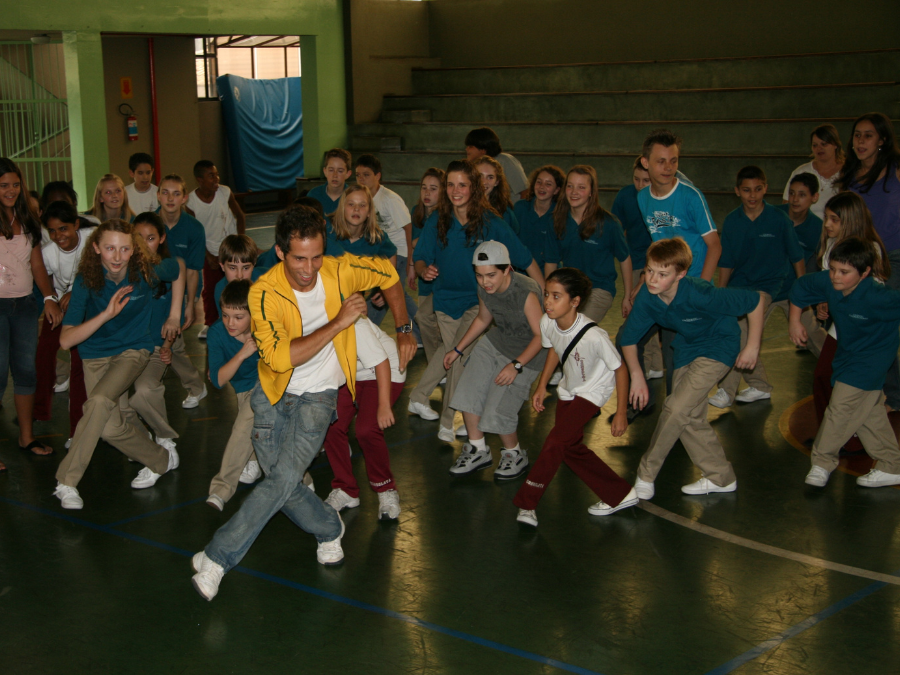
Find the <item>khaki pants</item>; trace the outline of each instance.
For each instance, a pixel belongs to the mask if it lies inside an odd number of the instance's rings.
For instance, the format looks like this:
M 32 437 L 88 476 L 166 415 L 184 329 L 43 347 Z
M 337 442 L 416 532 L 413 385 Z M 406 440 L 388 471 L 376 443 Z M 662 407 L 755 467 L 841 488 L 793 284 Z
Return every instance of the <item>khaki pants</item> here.
M 163 474 L 168 470 L 169 453 L 149 438 L 145 432 L 126 422 L 123 418 L 119 408 L 119 399 L 143 371 L 149 359 L 149 352 L 145 350 L 127 350 L 115 356 L 83 360 L 85 383 L 88 397 L 83 409 L 84 413 L 76 428 L 69 452 L 59 466 L 56 477 L 59 482 L 70 487 L 76 487 L 88 465 L 98 442 L 101 438 L 130 458 L 146 466 L 156 473 Z
M 689 364 L 675 370 L 673 378 L 673 391 L 666 399 L 648 448 L 641 460 L 637 474 L 643 481 L 654 482 L 666 458 L 676 441 L 680 439 L 691 460 L 711 482 L 721 487 L 728 485 L 736 480 L 732 467 L 717 436 L 707 420 L 708 408 L 707 398 L 710 390 L 729 369 L 725 364 L 711 359 L 700 357 Z
M 890 474 L 900 474 L 900 448 L 884 407 L 884 396 L 881 390 L 869 391 L 856 388 L 838 381 L 834 387 L 831 398 L 813 444 L 811 456 L 812 465 L 821 467 L 830 472 L 837 467 L 840 448 L 856 433 L 868 455 L 878 461 L 877 468 Z
M 160 356 L 160 350 L 158 346 L 151 355 L 146 367 L 134 383 L 135 394 L 128 398 L 126 393 L 122 398 L 125 403 L 125 407 L 120 406 L 126 421 L 141 429 L 140 423 L 135 414 L 139 414 L 157 437 L 171 439 L 178 438 L 178 434 L 170 425 L 168 421 L 165 402 L 165 388 L 162 381 L 168 366 L 162 360 Z
M 419 326 L 419 330 L 427 361 L 430 363 L 435 353 L 442 344 L 438 327 L 437 320 L 433 307 L 433 295 L 428 295 L 423 297 L 418 297 L 418 310 L 416 314 L 416 322 Z
M 427 405 L 431 394 L 442 378 L 447 376 L 447 383 L 444 390 L 442 411 L 440 425 L 452 429 L 455 412 L 449 405 L 464 367 L 464 363 L 477 341 L 473 341 L 463 352 L 463 356 L 454 361 L 449 371 L 443 369 L 443 356 L 454 349 L 468 329 L 478 312 L 478 305 L 469 309 L 457 320 L 442 312 L 435 312 L 441 338 L 441 345 L 429 363 L 418 384 L 410 395 L 410 401 Z
M 749 371 L 732 368 L 718 386 L 725 390 L 731 400 L 733 400 L 740 384 L 742 375 L 748 386 L 767 393 L 772 392 L 772 385 L 768 382 L 766 372 L 761 358 L 759 358 L 755 367 Z M 745 315 L 737 321 L 741 331 L 740 342 L 741 349 L 745 348 L 748 338 L 748 320 Z M 772 298 L 769 294 L 759 291 L 760 295 L 764 304 L 764 326 L 775 306 L 771 303 Z
M 199 396 L 202 392 L 204 388 L 203 378 L 186 353 L 186 349 L 183 336 L 179 335 L 172 345 L 172 361 L 171 368 L 178 376 L 183 386 L 191 396 Z
M 805 308 L 801 315 L 801 324 L 806 329 L 808 337 L 807 344 L 807 348 L 817 359 L 821 353 L 827 334 L 826 330 L 817 322 L 815 311 L 810 308 Z M 789 314 L 790 300 L 783 300 L 772 304 L 766 317 L 766 321 L 775 307 L 779 308 L 784 312 L 786 319 L 789 319 Z
M 231 434 L 225 448 L 220 470 L 216 476 L 212 479 L 209 490 L 209 495 L 216 494 L 226 502 L 232 497 L 238 486 L 240 476 L 243 469 L 249 460 L 257 460 L 252 445 L 252 436 L 254 416 L 250 401 L 252 390 L 236 394 L 238 407 Z
M 645 345 L 644 350 L 643 367 L 645 372 L 654 371 L 662 372 L 664 367 L 659 335 L 655 334 Z M 641 276 L 643 269 L 638 269 L 633 271 L 633 287 L 636 288 L 640 282 Z
M 589 318 L 592 321 L 599 324 L 603 319 L 612 305 L 613 301 L 613 297 L 609 292 L 599 288 L 593 288 L 586 303 L 579 307 L 579 311 Z

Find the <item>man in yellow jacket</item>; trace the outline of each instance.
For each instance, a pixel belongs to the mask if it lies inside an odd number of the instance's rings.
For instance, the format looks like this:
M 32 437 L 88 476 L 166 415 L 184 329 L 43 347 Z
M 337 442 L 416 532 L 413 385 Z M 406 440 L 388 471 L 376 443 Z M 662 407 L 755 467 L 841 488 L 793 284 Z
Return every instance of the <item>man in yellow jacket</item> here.
M 219 529 L 205 549 L 193 556 L 194 588 L 209 601 L 215 596 L 224 573 L 238 564 L 270 518 L 282 510 L 296 525 L 318 539 L 317 560 L 324 565 L 338 564 L 344 559 L 340 541 L 345 529 L 340 516 L 302 483 L 303 474 L 322 445 L 329 425 L 334 420 L 338 388 L 345 383 L 355 396 L 356 352 L 354 322 L 366 313 L 366 303 L 360 292 L 380 287 L 395 319 L 401 371 L 416 352 L 398 275 L 388 259 L 359 258 L 349 254 L 336 258 L 326 256 L 325 222 L 321 215 L 307 206 L 292 206 L 279 216 L 276 226 L 276 251 L 281 261 L 252 286 L 249 298 L 253 332 L 260 353 L 259 380 L 250 397 L 254 413 L 253 446 L 265 476 L 229 521 Z

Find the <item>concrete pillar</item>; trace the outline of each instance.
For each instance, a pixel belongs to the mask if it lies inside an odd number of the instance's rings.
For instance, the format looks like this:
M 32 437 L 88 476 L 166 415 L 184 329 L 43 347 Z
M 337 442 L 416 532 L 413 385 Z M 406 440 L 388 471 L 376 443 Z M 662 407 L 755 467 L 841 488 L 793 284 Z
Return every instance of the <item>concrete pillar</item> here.
M 300 36 L 302 66 L 302 93 L 305 177 L 319 176 L 321 171 L 321 157 L 324 151 L 333 147 L 347 147 L 347 132 L 343 56 L 342 45 L 339 40 L 318 40 L 316 36 Z
M 99 32 L 77 31 L 63 31 L 63 40 L 69 121 L 73 185 L 79 197 L 79 209 L 90 208 L 94 189 L 99 178 L 109 171 L 109 159 L 101 37 Z

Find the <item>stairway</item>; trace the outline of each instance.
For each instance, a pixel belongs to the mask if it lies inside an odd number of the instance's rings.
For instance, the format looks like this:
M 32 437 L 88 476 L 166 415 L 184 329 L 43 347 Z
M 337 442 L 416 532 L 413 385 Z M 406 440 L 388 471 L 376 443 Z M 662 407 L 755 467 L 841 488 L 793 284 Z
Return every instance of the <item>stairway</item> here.
M 380 123 L 353 126 L 351 146 L 353 153 L 374 152 L 382 159 L 384 181 L 413 205 L 418 197 L 418 180 L 429 165 L 445 168 L 448 162 L 463 156 L 463 138 L 473 127 L 490 126 L 499 134 L 504 150 L 519 158 L 527 172 L 549 162 L 565 169 L 579 162 L 596 167 L 603 201 L 609 207 L 617 190 L 631 181 L 631 166 L 645 136 L 653 129 L 666 126 L 684 139 L 680 167 L 705 193 L 717 223 L 739 204 L 733 190 L 735 173 L 746 164 L 760 165 L 769 176 L 769 200 L 780 204 L 783 186 L 792 169 L 808 160 L 810 130 L 826 121 L 836 125 L 846 146 L 854 117 L 877 110 L 900 120 L 900 88 L 895 78 L 900 69 L 900 49 L 863 52 L 764 57 L 512 67 L 413 70 L 413 96 L 385 96 Z

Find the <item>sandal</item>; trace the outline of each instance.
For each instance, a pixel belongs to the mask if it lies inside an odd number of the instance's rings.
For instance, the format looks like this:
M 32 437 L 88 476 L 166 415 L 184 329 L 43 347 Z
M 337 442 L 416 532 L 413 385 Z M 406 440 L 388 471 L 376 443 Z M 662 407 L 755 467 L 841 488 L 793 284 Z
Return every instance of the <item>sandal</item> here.
M 26 446 L 19 446 L 19 449 L 24 452 L 30 452 L 37 456 L 47 456 L 53 454 L 54 451 L 52 447 L 45 444 L 36 439 L 30 443 Z M 50 452 L 42 453 L 38 452 L 34 452 L 34 448 L 41 448 L 48 449 Z

